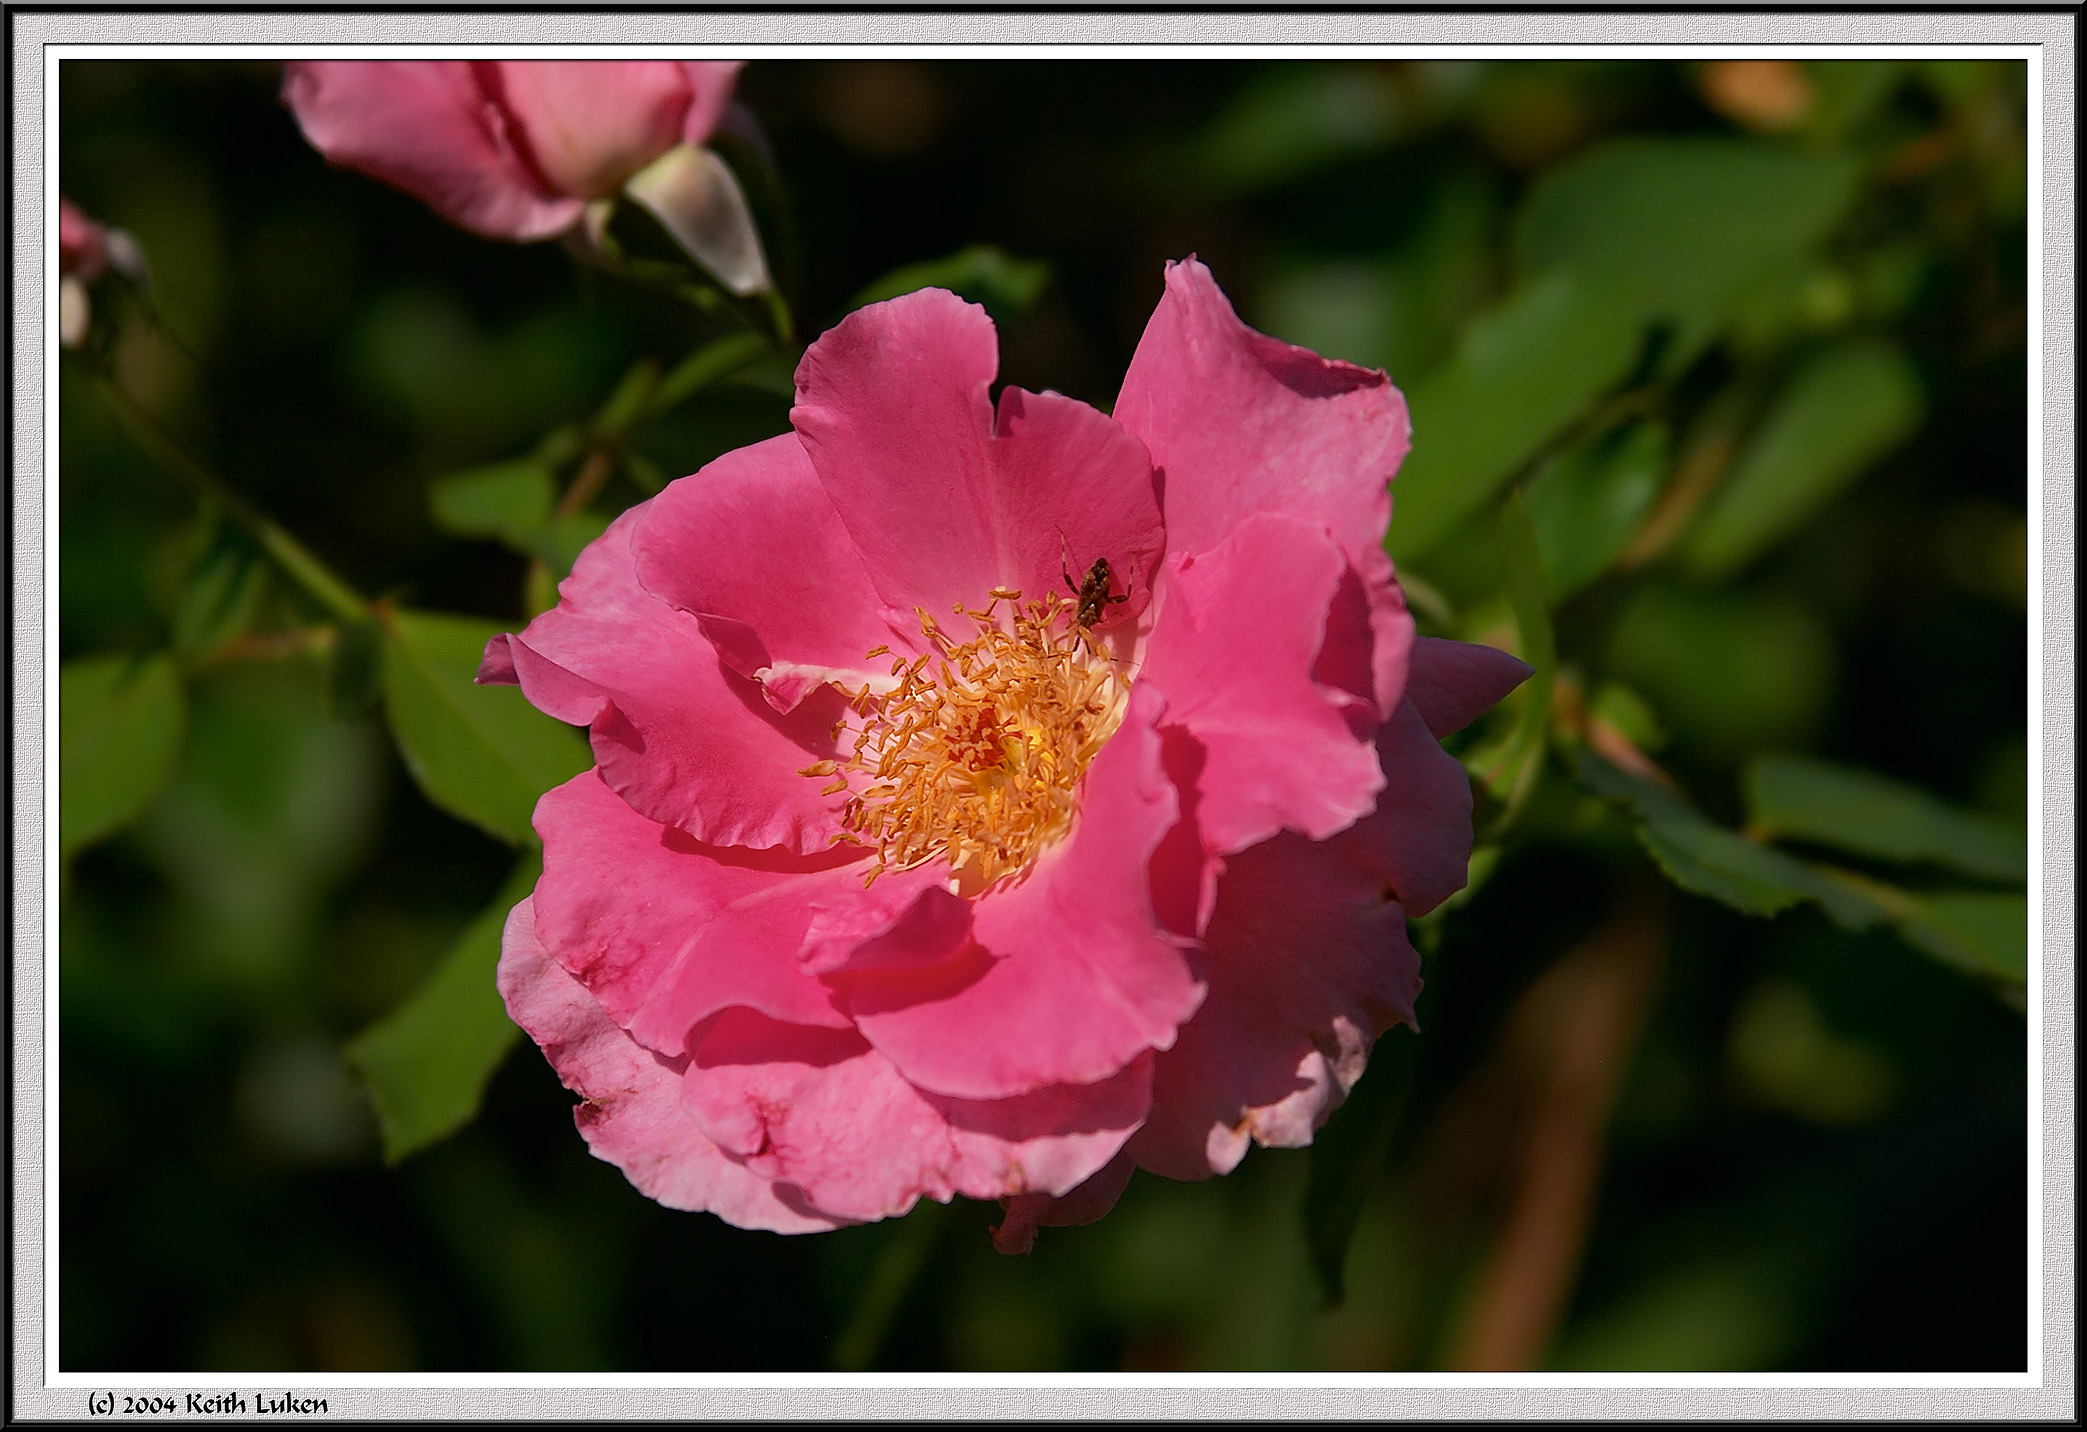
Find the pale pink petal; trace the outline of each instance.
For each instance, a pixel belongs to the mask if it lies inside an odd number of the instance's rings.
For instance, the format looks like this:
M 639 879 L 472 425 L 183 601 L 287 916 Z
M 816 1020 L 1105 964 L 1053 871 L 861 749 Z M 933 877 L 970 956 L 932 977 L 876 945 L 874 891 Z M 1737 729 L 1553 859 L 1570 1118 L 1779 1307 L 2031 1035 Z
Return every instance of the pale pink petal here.
M 1006 1100 L 978 1103 L 926 1094 L 905 1081 L 886 1059 L 853 1033 L 792 1027 L 749 1012 L 733 1011 L 716 1021 L 688 1065 L 683 1100 L 707 1135 L 794 1201 L 801 1194 L 804 1209 L 837 1218 L 868 1220 L 903 1213 L 921 1196 L 995 1198 L 1033 1192 L 1063 1194 L 1108 1162 L 1147 1111 L 1151 1059 L 1141 1059 L 1111 1078 L 1086 1087 L 1051 1087 Z
M 1147 864 L 1178 811 L 1175 792 L 1160 763 L 1159 701 L 1149 686 L 1135 689 L 1122 726 L 1086 772 L 1079 823 L 1063 844 L 1043 855 L 1019 883 L 981 895 L 973 910 L 974 947 L 927 969 L 863 971 L 836 981 L 845 1007 L 869 1041 L 919 1087 L 962 1098 L 999 1099 L 1052 1084 L 1087 1084 L 1111 1076 L 1147 1049 L 1165 1048 L 1202 996 L 1180 938 L 1162 929 L 1153 911 Z
M 470 61 L 291 61 L 286 64 L 283 95 L 308 139 L 329 161 L 389 183 L 421 200 L 451 221 L 487 237 L 527 241 L 547 237 L 571 226 L 582 214 L 583 201 L 544 187 L 515 153 L 499 108 L 483 93 Z
M 1210 996 L 1156 1063 L 1153 1112 L 1128 1148 L 1139 1165 L 1170 1178 L 1197 1179 L 1231 1170 L 1251 1140 L 1269 1146 L 1305 1145 L 1362 1072 L 1372 1040 L 1394 1022 L 1411 1022 L 1421 963 L 1405 937 L 1405 911 L 1389 896 L 1376 851 L 1358 838 L 1358 827 L 1316 844 L 1288 831 L 1229 860 L 1204 941 Z
M 562 721 L 587 726 L 603 779 L 639 813 L 715 845 L 782 846 L 801 852 L 823 851 L 838 832 L 842 797 L 818 794 L 827 781 L 797 772 L 835 754 L 833 731 L 845 701 L 829 688 L 786 714 L 775 713 L 754 684 L 725 669 L 694 617 L 654 597 L 637 583 L 630 540 L 648 507 L 642 503 L 616 518 L 602 538 L 586 549 L 561 587 L 559 604 L 517 635 L 491 644 L 479 680 L 517 679 L 533 705 Z
M 1532 674 L 1532 668 L 1518 658 L 1490 646 L 1422 636 L 1415 641 L 1406 693 L 1436 737 L 1444 736 L 1462 728 L 1506 696 Z
M 693 99 L 690 77 L 682 63 L 671 61 L 571 61 L 480 61 L 476 63 L 483 88 L 504 109 L 511 122 L 510 137 L 552 191 L 585 199 L 610 195 L 623 180 L 678 142 Z
M 997 369 L 997 339 L 983 310 L 941 289 L 929 289 L 857 310 L 810 347 L 799 367 L 792 421 L 883 601 L 901 622 L 918 607 L 945 621 L 958 603 L 979 608 L 995 586 L 1013 588 L 1031 600 L 1080 582 L 1097 558 L 1106 558 L 1118 575 L 1111 592 L 1131 600 L 1109 607 L 1108 622 L 1124 621 L 1144 604 L 1165 537 L 1149 464 L 1142 444 L 1093 408 L 1058 395 L 1004 390 L 996 413 L 987 392 Z
M 1367 668 L 1369 631 L 1329 624 L 1329 609 L 1349 572 L 1348 562 L 1325 528 L 1276 513 L 1253 515 L 1203 554 L 1169 558 L 1166 597 L 1147 644 L 1139 677 L 1167 695 L 1167 724 L 1184 728 L 1205 748 L 1196 818 L 1208 851 L 1221 854 L 1247 848 L 1288 827 L 1320 840 L 1371 811 L 1384 781 L 1367 734 L 1359 738 L 1345 714 L 1355 699 L 1314 679 L 1325 639 L 1345 640 L 1361 649 L 1335 660 Z
M 760 681 L 771 704 L 786 712 L 827 679 L 840 680 L 849 690 L 890 687 L 891 658 L 869 659 L 866 652 L 885 645 L 911 656 L 918 648 L 919 626 L 909 618 L 897 631 L 879 618 L 880 601 L 857 552 L 795 434 L 787 434 L 732 452 L 668 487 L 650 502 L 631 542 L 640 584 L 668 603 L 694 615 L 726 664 L 740 675 Z
M 1353 560 L 1381 546 L 1390 518 L 1389 482 L 1409 447 L 1410 426 L 1404 398 L 1382 373 L 1332 361 L 1257 333 L 1242 324 L 1206 267 L 1192 258 L 1166 267 L 1164 295 L 1133 356 L 1114 411 L 1115 420 L 1143 439 L 1163 477 L 1169 546 L 1176 552 L 1201 553 L 1253 512 L 1281 512 L 1325 525 Z
M 731 98 L 737 75 L 745 61 L 680 61 L 692 97 L 684 119 L 681 137 L 688 143 L 701 145 L 717 127 Z
M 596 1156 L 621 1168 L 638 1191 L 673 1209 L 714 1212 L 737 1226 L 789 1233 L 825 1231 L 847 1221 L 784 1204 L 769 1181 L 722 1154 L 704 1135 L 681 1101 L 685 1060 L 665 1060 L 636 1044 L 613 1022 L 583 986 L 547 955 L 537 939 L 531 900 L 524 900 L 510 912 L 496 982 L 511 1017 L 540 1045 L 565 1084 L 585 1100 L 575 1110 L 575 1122 Z
M 588 771 L 544 795 L 534 820 L 545 847 L 544 870 L 534 896 L 539 936 L 547 949 L 635 1039 L 667 1056 L 684 1054 L 690 1029 L 723 1008 L 744 1005 L 799 1024 L 847 1025 L 825 988 L 798 964 L 813 897 L 860 886 L 861 874 L 844 853 L 811 857 L 702 844 L 677 830 L 645 820 Z
M 1352 828 L 1350 849 L 1367 851 L 1374 870 L 1379 871 L 1409 915 L 1417 917 L 1427 913 L 1465 885 L 1472 839 L 1470 778 L 1459 761 L 1442 749 L 1425 725 L 1414 703 L 1403 703 L 1378 734 L 1377 747 L 1387 786 L 1375 812 Z
M 1137 1166 L 1127 1148 L 1078 1186 L 1058 1197 L 1038 1193 L 1022 1194 L 1003 1200 L 1004 1221 L 991 1234 L 996 1250 L 1006 1254 L 1024 1254 L 1032 1251 L 1038 1226 L 1062 1227 L 1087 1225 L 1097 1221 L 1115 1206 Z

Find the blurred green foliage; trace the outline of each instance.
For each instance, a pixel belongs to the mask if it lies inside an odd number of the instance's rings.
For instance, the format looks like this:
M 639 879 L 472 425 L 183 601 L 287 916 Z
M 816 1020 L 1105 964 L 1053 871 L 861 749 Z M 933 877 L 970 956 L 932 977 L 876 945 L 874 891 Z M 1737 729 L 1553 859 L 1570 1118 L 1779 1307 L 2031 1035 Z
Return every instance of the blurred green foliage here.
M 730 143 L 800 336 L 876 297 L 941 283 L 987 305 L 1000 325 L 1003 380 L 1107 404 L 1160 290 L 1160 261 L 1198 251 L 1249 321 L 1283 339 L 1388 370 L 1410 398 L 1416 445 L 1396 483 L 1390 544 L 1422 631 L 1514 647 L 1540 675 L 1451 746 L 1473 772 L 1480 840 L 1468 890 L 1414 931 L 1426 957 L 1421 1036 L 1395 1030 L 1311 1151 L 1254 1150 L 1229 1178 L 1190 1186 L 1139 1175 L 1109 1217 L 1004 1260 L 984 1237 L 998 1210 L 968 1203 L 809 1239 L 781 1239 L 658 1208 L 584 1151 L 558 1080 L 505 1022 L 490 983 L 500 924 L 538 860 L 527 818 L 538 793 L 587 765 L 585 743 L 505 689 L 472 683 L 488 636 L 521 626 L 614 514 L 718 454 L 786 427 L 794 354 L 773 316 L 704 300 L 654 258 L 643 216 L 616 221 L 622 273 L 452 230 L 404 195 L 319 162 L 277 101 L 272 63 L 64 61 L 59 160 L 68 196 L 138 237 L 153 270 L 149 304 L 99 284 L 96 338 L 59 385 L 61 1367 L 262 1370 L 433 1368 L 1427 1369 L 1453 1367 L 1497 1315 L 1518 1209 L 1548 1195 L 1534 1131 L 1574 1127 L 1600 1174 L 1529 1366 L 1559 1370 L 1995 1370 L 2023 1366 L 2027 1192 L 2026 105 L 2023 66 L 2007 61 L 755 62 L 739 90 L 766 138 Z M 1558 1114 L 1568 1041 L 1600 1021 L 1558 1017 L 1651 879 L 1655 961 L 1618 989 L 1613 1101 Z M 193 454 L 224 491 L 186 486 L 168 445 Z

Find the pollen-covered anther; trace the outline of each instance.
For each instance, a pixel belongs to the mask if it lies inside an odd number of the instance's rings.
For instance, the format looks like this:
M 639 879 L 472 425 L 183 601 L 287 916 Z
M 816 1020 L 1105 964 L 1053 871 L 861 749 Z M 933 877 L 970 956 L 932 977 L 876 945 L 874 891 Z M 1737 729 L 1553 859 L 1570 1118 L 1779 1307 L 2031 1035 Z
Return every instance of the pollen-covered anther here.
M 964 891 L 974 892 L 1021 874 L 1040 853 L 1068 833 L 1077 814 L 1080 777 L 1121 721 L 1128 691 L 1115 666 L 1076 620 L 1073 604 L 1055 594 L 1023 606 L 1019 590 L 996 586 L 980 610 L 956 605 L 955 615 L 970 619 L 976 634 L 961 643 L 925 610 L 917 613 L 927 650 L 891 665 L 898 685 L 887 693 L 851 692 L 859 722 L 844 721 L 836 733 L 853 732 L 839 761 L 806 768 L 805 775 L 835 775 L 827 790 L 853 789 L 842 811 L 845 836 L 875 851 L 866 879 L 944 858 Z

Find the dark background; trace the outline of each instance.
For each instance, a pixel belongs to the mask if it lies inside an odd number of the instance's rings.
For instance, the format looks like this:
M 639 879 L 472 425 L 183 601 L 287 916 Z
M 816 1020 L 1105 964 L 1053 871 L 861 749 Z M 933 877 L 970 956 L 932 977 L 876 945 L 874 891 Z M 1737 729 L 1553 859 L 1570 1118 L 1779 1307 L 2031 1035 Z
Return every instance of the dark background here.
M 375 719 L 329 717 L 316 662 L 232 661 L 194 674 L 189 734 L 173 782 L 140 821 L 69 869 L 61 913 L 60 1365 L 66 1369 L 1395 1369 L 1445 1367 L 1512 1184 L 1502 1154 L 1531 1115 L 1512 1092 L 1512 1009 L 1644 869 L 1603 838 L 1537 817 L 1430 952 L 1420 1076 L 1394 1161 L 1363 1211 L 1340 1307 L 1322 1307 L 1300 1215 L 1311 1153 L 1256 1149 L 1229 1179 L 1181 1186 L 1140 1174 L 1116 1212 L 1090 1229 L 1048 1230 L 1024 1260 L 990 1251 L 994 1207 L 967 1203 L 813 1238 L 786 1239 L 656 1207 L 584 1150 L 557 1077 L 526 1042 L 502 1066 L 475 1125 L 390 1169 L 339 1046 L 406 996 L 505 877 L 511 853 L 425 802 Z M 1052 280 L 1033 310 L 1001 315 L 1002 379 L 1107 405 L 1159 291 L 1163 260 L 1199 253 L 1250 323 L 1411 383 L 1508 284 L 1507 225 L 1533 179 L 1612 133 L 1734 133 L 1693 64 L 1660 63 L 756 62 L 738 90 L 771 145 L 787 208 L 763 213 L 776 270 L 808 338 L 887 270 L 981 242 L 1048 263 Z M 1976 1370 L 2024 1367 L 2029 1297 L 2024 1019 L 1884 932 L 1847 936 L 1808 907 L 1765 922 L 1672 892 L 1663 973 L 1608 1122 L 1598 1202 L 1544 1360 L 1553 1368 Z M 555 245 L 501 246 L 452 229 L 406 196 L 322 163 L 278 102 L 273 64 L 65 62 L 59 76 L 63 191 L 144 245 L 171 334 L 125 339 L 117 367 L 196 451 L 364 592 L 519 624 L 523 559 L 438 532 L 426 512 L 430 477 L 525 450 L 549 425 L 590 412 L 637 353 L 677 358 L 702 331 L 684 310 L 575 264 Z M 1914 255 L 1911 287 L 1867 317 L 1914 356 L 1927 398 L 1921 430 L 1719 598 L 1788 613 L 1759 691 L 1703 695 L 1680 666 L 1611 647 L 1630 582 L 1598 583 L 1558 613 L 1566 659 L 1631 670 L 1669 730 L 1660 758 L 1712 813 L 1736 824 L 1738 757 L 1763 742 L 1833 756 L 2020 820 L 2026 807 L 2026 386 L 2020 65 L 1903 69 L 1838 140 L 1886 157 L 1934 132 L 1988 136 L 1909 180 L 1872 183 L 1836 244 Z M 196 507 L 70 371 L 61 394 L 61 655 L 165 645 Z M 788 369 L 777 367 L 647 430 L 639 445 L 670 476 L 786 425 Z M 1714 354 L 1678 403 L 1708 395 L 1731 361 Z M 607 512 L 643 495 L 623 482 L 603 494 Z

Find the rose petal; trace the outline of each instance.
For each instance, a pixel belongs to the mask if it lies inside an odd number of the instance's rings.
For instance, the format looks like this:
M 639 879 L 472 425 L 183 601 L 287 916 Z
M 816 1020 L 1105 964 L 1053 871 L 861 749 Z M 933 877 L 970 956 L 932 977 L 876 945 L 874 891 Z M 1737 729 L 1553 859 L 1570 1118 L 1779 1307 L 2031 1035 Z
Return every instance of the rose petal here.
M 1412 917 L 1424 915 L 1465 885 L 1472 839 L 1470 778 L 1459 761 L 1444 751 L 1426 727 L 1414 703 L 1404 702 L 1378 734 L 1377 749 L 1387 785 L 1376 811 L 1352 828 L 1353 849 L 1368 851 L 1372 865 Z
M 997 369 L 997 339 L 984 310 L 940 289 L 929 289 L 858 310 L 810 347 L 797 372 L 798 401 L 791 420 L 894 621 L 909 621 L 915 606 L 943 619 L 958 605 L 981 607 L 994 586 L 1013 587 L 1031 601 L 1079 582 L 1096 558 L 1106 558 L 1119 574 L 1115 594 L 1131 597 L 1108 612 L 1118 622 L 1143 604 L 1165 536 L 1144 446 L 1105 416 L 1071 398 L 1006 389 L 996 412 L 986 393 Z
M 825 1231 L 846 1221 L 791 1206 L 780 1200 L 770 1182 L 723 1155 L 702 1133 L 681 1102 L 684 1060 L 665 1060 L 636 1044 L 613 1022 L 583 986 L 546 954 L 536 935 L 532 901 L 524 899 L 510 912 L 496 982 L 511 1017 L 540 1045 L 565 1084 L 585 1099 L 574 1111 L 576 1125 L 596 1156 L 619 1167 L 641 1192 L 670 1208 L 714 1212 L 737 1226 L 789 1233 Z
M 883 874 L 867 890 L 857 885 L 814 901 L 800 961 L 806 971 L 821 974 L 850 970 L 923 967 L 951 957 L 968 943 L 971 930 L 971 903 L 952 893 L 948 865 L 937 862 L 914 869 Z
M 702 144 L 717 127 L 731 99 L 738 72 L 743 68 L 745 61 L 730 60 L 726 61 L 678 61 L 686 77 L 691 97 L 684 119 L 681 138 L 691 144 Z
M 905 1081 L 886 1059 L 853 1033 L 791 1027 L 742 1010 L 719 1018 L 689 1063 L 684 1084 L 684 1102 L 704 1131 L 756 1173 L 801 1193 L 804 1208 L 843 1219 L 872 1219 L 903 1213 L 922 1195 L 945 1201 L 957 1194 L 978 1198 L 1068 1191 L 1110 1160 L 1146 1112 L 1151 1060 L 1142 1059 L 1109 1080 L 1085 1088 L 1056 1087 L 1001 1101 L 977 1103 L 925 1094 Z
M 1354 561 L 1381 546 L 1392 511 L 1386 487 L 1410 445 L 1405 399 L 1383 373 L 1333 361 L 1258 333 L 1243 324 L 1205 266 L 1192 258 L 1166 267 L 1165 292 L 1130 363 L 1114 412 L 1115 420 L 1144 440 L 1155 466 L 1162 470 L 1169 545 L 1175 552 L 1203 553 L 1256 511 L 1282 512 L 1326 526 Z
M 102 225 L 91 220 L 67 199 L 61 197 L 59 231 L 60 253 L 60 272 L 90 282 L 102 272 L 107 262 L 107 231 Z
M 1367 735 L 1359 740 L 1346 715 L 1349 695 L 1312 679 L 1326 639 L 1359 642 L 1362 654 L 1335 659 L 1367 666 L 1368 632 L 1329 624 L 1329 609 L 1349 572 L 1348 562 L 1325 529 L 1281 514 L 1256 514 L 1202 555 L 1175 554 L 1167 563 L 1166 599 L 1150 636 L 1139 676 L 1168 694 L 1168 724 L 1187 729 L 1206 750 L 1198 781 L 1198 821 L 1208 852 L 1223 853 L 1244 849 L 1287 827 L 1321 840 L 1373 810 L 1384 780 Z
M 488 237 L 517 240 L 541 239 L 570 227 L 581 216 L 583 201 L 546 189 L 515 152 L 498 109 L 483 92 L 469 61 L 287 61 L 283 95 L 309 142 L 330 161 L 399 187 L 461 226 Z
M 1006 1254 L 1026 1254 L 1032 1250 L 1038 1226 L 1080 1226 L 1096 1222 L 1113 1208 L 1127 1186 L 1137 1164 L 1127 1151 L 1121 1151 L 1104 1167 L 1065 1195 L 1024 1194 L 1003 1200 L 1004 1220 L 991 1234 L 996 1250 Z
M 1421 963 L 1404 936 L 1405 911 L 1389 897 L 1374 849 L 1359 841 L 1357 827 L 1316 844 L 1288 831 L 1229 860 L 1204 941 L 1211 992 L 1172 1048 L 1157 1056 L 1153 1113 L 1127 1149 L 1141 1166 L 1171 1178 L 1198 1179 L 1231 1170 L 1251 1141 L 1282 1147 L 1306 1145 L 1361 1072 L 1372 1040 L 1392 1023 L 1411 1022 Z
M 1415 640 L 1406 694 L 1437 738 L 1459 730 L 1506 696 L 1532 674 L 1531 666 L 1510 654 L 1489 646 L 1421 636 Z
M 511 669 L 531 702 L 557 719 L 587 726 L 603 780 L 645 818 L 679 827 L 705 843 L 823 851 L 838 831 L 842 796 L 818 794 L 826 782 L 797 772 L 835 754 L 833 730 L 845 700 L 829 687 L 785 715 L 773 711 L 754 684 L 724 669 L 695 618 L 666 604 L 639 586 L 631 556 L 631 538 L 647 509 L 643 503 L 616 518 L 602 538 L 584 551 L 560 589 L 560 603 L 488 656 L 479 679 L 498 681 Z
M 883 644 L 910 655 L 918 650 L 919 628 L 910 620 L 896 631 L 879 618 L 880 600 L 849 536 L 794 433 L 784 435 L 727 454 L 652 498 L 631 540 L 638 581 L 663 601 L 699 617 L 704 632 L 731 670 L 760 682 L 771 703 L 786 712 L 830 678 L 853 688 L 890 689 L 890 660 L 866 658 L 866 651 Z
M 476 61 L 481 86 L 511 118 L 510 140 L 554 192 L 589 200 L 610 194 L 624 179 L 679 141 L 693 97 L 689 74 L 681 63 L 670 61 L 569 61 Z
M 1157 720 L 1164 703 L 1148 684 L 1135 688 L 1123 724 L 1087 771 L 1078 825 L 1062 845 L 1044 854 L 1021 882 L 986 894 L 973 903 L 975 946 L 929 969 L 867 971 L 845 977 L 839 996 L 860 1031 L 919 1087 L 962 1098 L 999 1099 L 1053 1084 L 1086 1084 L 1111 1076 L 1149 1048 L 1165 1048 L 1202 996 L 1179 937 L 1162 930 L 1153 911 L 1146 866 L 1177 813 L 1176 795 L 1161 765 Z
M 585 985 L 606 1011 L 643 1044 L 671 1057 L 684 1053 L 690 1028 L 722 1009 L 741 1004 L 799 1024 L 847 1025 L 823 985 L 800 969 L 798 958 L 814 897 L 861 884 L 845 853 L 806 858 L 781 852 L 709 847 L 636 814 L 590 771 L 545 794 L 534 819 L 545 846 L 545 867 L 534 896 L 540 939 L 561 965 Z

